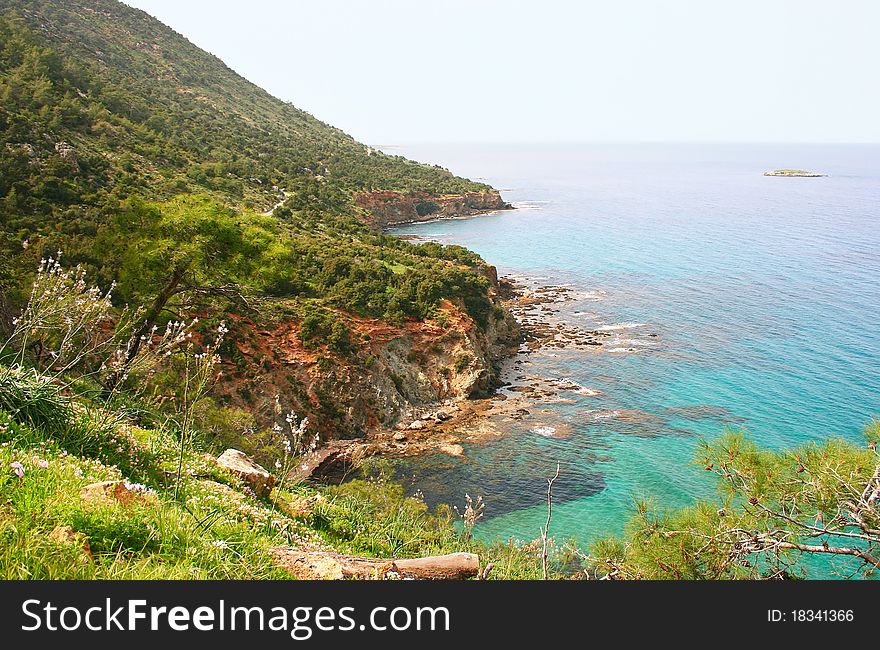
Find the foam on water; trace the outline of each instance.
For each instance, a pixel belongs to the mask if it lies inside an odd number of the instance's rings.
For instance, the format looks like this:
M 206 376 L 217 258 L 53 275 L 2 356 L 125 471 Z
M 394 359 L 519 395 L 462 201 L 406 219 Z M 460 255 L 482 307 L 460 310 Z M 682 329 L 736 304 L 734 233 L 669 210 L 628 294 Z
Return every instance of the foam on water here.
M 610 324 L 599 326 L 597 329 L 600 331 L 618 331 L 644 327 L 648 325 L 645 323 L 616 323 L 614 324 Z

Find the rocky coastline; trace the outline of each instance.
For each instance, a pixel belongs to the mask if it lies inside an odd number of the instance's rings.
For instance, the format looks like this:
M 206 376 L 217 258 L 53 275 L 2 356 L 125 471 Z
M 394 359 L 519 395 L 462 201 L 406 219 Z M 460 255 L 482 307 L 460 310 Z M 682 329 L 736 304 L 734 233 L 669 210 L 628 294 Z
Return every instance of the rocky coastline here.
M 415 192 L 407 193 L 392 191 L 361 192 L 354 195 L 355 204 L 362 210 L 366 221 L 375 229 L 380 231 L 394 226 L 445 219 L 474 216 L 502 210 L 513 209 L 512 205 L 503 200 L 499 192 L 493 189 L 481 192 L 470 192 L 458 194 L 433 194 L 425 192 Z
M 602 392 L 564 377 L 546 376 L 528 371 L 529 356 L 535 354 L 554 355 L 566 350 L 597 354 L 630 354 L 647 352 L 661 338 L 659 334 L 640 324 L 615 324 L 588 329 L 571 322 L 562 312 L 563 307 L 580 300 L 602 300 L 603 292 L 584 293 L 563 285 L 545 285 L 529 279 L 508 277 L 498 280 L 498 298 L 505 311 L 512 315 L 519 327 L 518 346 L 508 346 L 499 375 L 499 384 L 493 393 L 479 397 L 460 396 L 408 408 L 394 426 L 379 428 L 363 439 L 337 443 L 328 457 L 326 451 L 319 452 L 323 465 L 315 470 L 313 478 L 339 478 L 341 466 L 349 466 L 360 458 L 377 455 L 392 458 L 413 457 L 428 453 L 443 453 L 457 458 L 466 455 L 465 445 L 495 441 L 514 429 L 526 430 L 535 435 L 564 439 L 572 434 L 572 425 L 549 408 L 549 404 L 572 403 L 577 399 L 600 397 Z M 609 418 L 637 423 L 649 415 L 638 411 L 595 409 L 584 410 L 588 417 L 598 423 Z M 622 345 L 622 328 L 642 328 L 638 338 L 642 345 Z M 625 340 L 632 340 L 632 334 L 625 334 Z

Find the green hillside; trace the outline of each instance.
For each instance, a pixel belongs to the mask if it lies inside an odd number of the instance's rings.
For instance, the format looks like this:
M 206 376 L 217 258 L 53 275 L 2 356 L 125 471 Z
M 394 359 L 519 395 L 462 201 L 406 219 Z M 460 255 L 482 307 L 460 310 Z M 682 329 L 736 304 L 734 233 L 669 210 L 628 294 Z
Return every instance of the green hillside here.
M 460 250 L 422 249 L 373 234 L 361 223 L 350 199 L 353 191 L 374 189 L 450 193 L 488 189 L 443 170 L 372 150 L 332 127 L 263 91 L 147 14 L 112 0 L 53 2 L 46 0 L 0 0 L 0 212 L 2 257 L 9 262 L 0 267 L 0 309 L 8 315 L 21 303 L 31 270 L 42 255 L 62 248 L 69 263 L 81 263 L 102 283 L 123 279 L 117 299 L 137 302 L 150 300 L 183 256 L 200 282 L 234 282 L 250 293 L 318 299 L 355 312 L 391 318 L 424 317 L 440 298 L 466 299 L 479 313 L 485 286 L 474 274 L 460 275 L 458 264 L 477 265 L 477 258 Z M 143 268 L 127 263 L 147 256 L 155 286 L 143 281 Z M 204 217 L 198 232 L 185 213 L 195 205 Z M 281 189 L 287 193 L 286 205 L 268 219 L 258 216 L 282 201 Z M 213 268 L 208 262 L 232 257 L 249 263 Z M 226 232 L 227 240 L 205 241 L 204 233 Z M 138 277 L 138 286 L 125 283 L 125 277 Z M 443 258 L 457 261 L 454 270 Z
M 482 351 L 506 315 L 491 295 L 494 279 L 479 256 L 458 246 L 416 245 L 374 231 L 352 194 L 375 190 L 429 195 L 490 190 L 446 171 L 372 150 L 250 83 L 155 19 L 113 0 L 0 0 L 0 503 L 0 578 L 290 578 L 272 557 L 274 546 L 399 558 L 469 549 L 498 567 L 492 577 L 538 577 L 540 560 L 512 543 L 486 546 L 470 538 L 477 512 L 462 527 L 448 508 L 433 512 L 389 479 L 385 466 L 357 460 L 364 479 L 331 488 L 305 484 L 290 471 L 321 443 L 380 424 L 410 402 L 404 371 L 432 365 L 459 350 Z M 260 492 L 212 458 L 234 445 L 268 467 L 276 484 Z M 396 341 L 418 334 L 423 349 L 397 350 Z M 489 361 L 466 357 L 460 375 Z M 387 338 L 371 343 L 371 331 Z

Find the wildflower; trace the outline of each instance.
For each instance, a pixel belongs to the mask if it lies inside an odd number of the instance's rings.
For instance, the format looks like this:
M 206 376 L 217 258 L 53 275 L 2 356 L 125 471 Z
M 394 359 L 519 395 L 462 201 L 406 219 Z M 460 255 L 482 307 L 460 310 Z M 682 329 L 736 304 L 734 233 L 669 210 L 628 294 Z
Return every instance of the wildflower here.
M 228 543 L 224 540 L 215 540 L 210 544 L 216 548 L 228 549 L 229 548 Z
M 155 490 L 143 484 L 139 483 L 131 483 L 125 480 L 124 485 L 129 491 L 136 492 L 144 494 L 155 494 Z
M 39 460 L 37 464 L 38 464 L 39 467 L 43 469 L 47 469 L 49 466 L 49 464 L 47 460 Z
M 21 478 L 24 476 L 24 469 L 21 463 L 17 461 L 10 463 L 10 466 L 18 477 Z

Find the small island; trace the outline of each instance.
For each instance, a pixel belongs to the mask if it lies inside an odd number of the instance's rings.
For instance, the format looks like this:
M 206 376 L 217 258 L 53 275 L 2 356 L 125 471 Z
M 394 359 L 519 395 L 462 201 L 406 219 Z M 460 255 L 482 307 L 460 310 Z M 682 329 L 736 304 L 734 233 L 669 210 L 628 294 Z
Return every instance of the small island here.
M 780 169 L 778 170 L 768 171 L 764 173 L 764 176 L 802 177 L 823 177 L 827 175 L 809 171 L 794 169 Z

